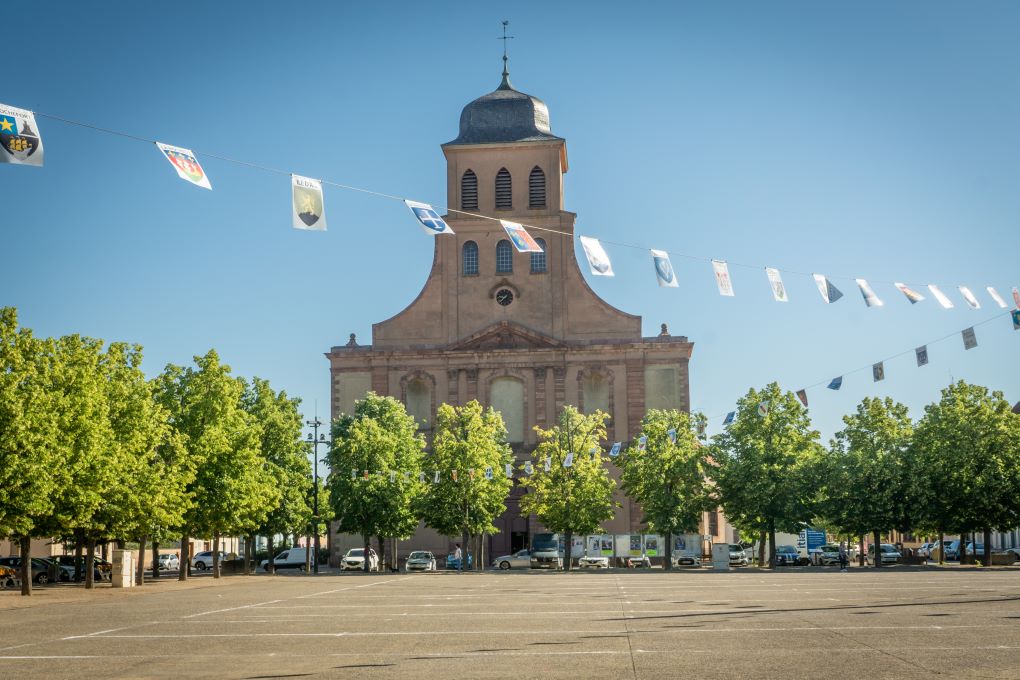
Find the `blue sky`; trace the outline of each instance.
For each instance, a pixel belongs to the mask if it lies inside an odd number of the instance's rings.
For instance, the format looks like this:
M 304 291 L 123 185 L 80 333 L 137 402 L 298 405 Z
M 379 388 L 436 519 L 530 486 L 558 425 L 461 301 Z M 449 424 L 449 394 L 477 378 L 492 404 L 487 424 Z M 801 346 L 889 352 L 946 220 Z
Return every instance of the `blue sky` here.
M 656 335 L 660 322 L 696 343 L 691 366 L 692 405 L 710 415 L 713 434 L 740 394 L 773 380 L 793 391 L 947 335 L 929 348 L 931 365 L 917 369 L 912 353 L 887 362 L 885 382 L 872 383 L 869 370 L 846 375 L 842 391 L 810 390 L 811 416 L 826 440 L 864 395 L 890 396 L 907 404 L 916 418 L 952 377 L 986 385 L 1020 401 L 1019 335 L 1005 316 L 977 328 L 978 348 L 965 352 L 958 331 L 1001 313 L 983 290 L 992 284 L 1005 296 L 1020 280 L 1017 265 L 1020 159 L 1020 6 L 1015 3 L 881 2 L 726 2 L 598 3 L 300 3 L 72 3 L 32 2 L 23 29 L 5 35 L 6 72 L 0 101 L 195 149 L 442 205 L 445 201 L 445 164 L 439 145 L 454 138 L 462 105 L 497 87 L 501 66 L 500 19 L 511 19 L 511 80 L 549 105 L 553 132 L 568 139 L 567 209 L 578 213 L 579 234 L 730 262 L 736 297 L 718 296 L 708 263 L 673 256 L 682 287 L 658 289 L 646 250 L 607 246 L 618 276 L 590 282 L 608 302 L 643 317 L 645 335 Z M 388 318 L 415 298 L 430 269 L 433 245 L 398 202 L 326 187 L 327 234 L 290 230 L 288 178 L 203 157 L 212 193 L 181 182 L 153 146 L 40 118 L 46 153 L 45 168 L 0 166 L 4 200 L 0 252 L 0 304 L 18 307 L 22 323 L 47 336 L 74 332 L 143 344 L 149 374 L 215 347 L 240 376 L 259 375 L 303 400 L 307 414 L 328 415 L 328 365 L 322 354 L 354 332 L 367 343 L 373 322 Z M 810 277 L 783 271 L 791 302 L 772 302 L 763 266 L 829 275 L 846 298 L 824 306 Z M 888 282 L 938 283 L 958 305 L 943 311 L 930 299 L 912 307 Z M 866 309 L 851 278 L 868 278 L 886 307 Z M 975 290 L 984 308 L 970 311 L 955 290 L 961 283 Z

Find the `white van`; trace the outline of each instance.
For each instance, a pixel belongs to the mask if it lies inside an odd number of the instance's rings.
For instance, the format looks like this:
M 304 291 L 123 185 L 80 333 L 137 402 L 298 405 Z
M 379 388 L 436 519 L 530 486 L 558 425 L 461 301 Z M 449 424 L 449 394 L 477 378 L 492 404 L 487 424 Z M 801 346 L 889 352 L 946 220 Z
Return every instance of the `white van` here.
M 312 563 L 314 566 L 314 550 L 308 548 L 298 547 L 282 551 L 274 559 L 274 566 L 277 570 L 281 569 L 296 568 L 304 570 L 306 563 L 306 556 L 310 551 L 312 554 Z M 264 560 L 259 564 L 265 571 L 269 571 L 269 560 Z

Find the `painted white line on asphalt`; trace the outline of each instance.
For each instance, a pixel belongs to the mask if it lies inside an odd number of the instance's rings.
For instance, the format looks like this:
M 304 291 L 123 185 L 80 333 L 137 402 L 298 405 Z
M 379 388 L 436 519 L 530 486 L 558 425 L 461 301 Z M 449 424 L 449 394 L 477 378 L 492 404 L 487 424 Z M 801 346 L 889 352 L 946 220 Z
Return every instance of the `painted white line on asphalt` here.
M 259 603 L 255 603 L 242 606 L 207 611 L 180 617 L 183 619 L 187 619 L 218 613 L 241 610 L 268 604 L 273 604 L 285 601 L 278 599 Z
M 304 599 L 326 595 L 334 593 L 369 587 L 375 585 L 399 582 L 414 577 L 410 576 L 406 576 L 402 578 L 389 579 L 381 581 L 376 581 L 356 586 L 352 586 L 314 593 L 295 597 L 290 599 Z

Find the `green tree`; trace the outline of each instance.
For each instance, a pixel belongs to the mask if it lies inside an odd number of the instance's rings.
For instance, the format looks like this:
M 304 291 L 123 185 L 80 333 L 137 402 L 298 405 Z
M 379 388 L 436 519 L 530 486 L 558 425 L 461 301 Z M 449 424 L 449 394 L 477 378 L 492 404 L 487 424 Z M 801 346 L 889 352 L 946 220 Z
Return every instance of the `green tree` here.
M 600 411 L 585 416 L 568 404 L 561 411 L 557 425 L 547 430 L 535 427 L 541 441 L 533 454 L 534 473 L 528 481 L 529 491 L 521 498 L 521 511 L 535 514 L 543 526 L 553 532 L 564 534 L 565 555 L 564 562 L 566 570 L 571 570 L 572 535 L 599 532 L 601 523 L 612 518 L 616 504 L 612 497 L 617 483 L 609 476 L 601 446 L 606 436 L 605 421 L 608 415 Z
M 941 539 L 946 531 L 960 532 L 962 558 L 966 531 L 984 530 L 985 564 L 990 562 L 990 534 L 992 528 L 1016 526 L 1020 521 L 1020 419 L 1013 413 L 1001 392 L 989 392 L 988 388 L 959 381 L 942 390 L 940 401 L 928 405 L 914 432 L 913 446 L 919 470 L 917 492 L 924 525 L 938 528 Z
M 463 406 L 440 405 L 437 413 L 436 428 L 429 464 L 441 473 L 439 483 L 427 485 L 418 505 L 420 515 L 426 525 L 447 536 L 460 535 L 467 555 L 470 537 L 498 531 L 493 522 L 506 510 L 506 499 L 514 482 L 505 475 L 505 466 L 513 461 L 512 451 L 506 441 L 506 429 L 500 414 L 491 408 L 484 409 L 478 401 L 473 400 Z M 475 555 L 474 569 L 482 569 L 480 555 Z M 491 480 L 486 477 L 486 469 L 491 471 Z M 452 478 L 455 470 L 458 478 Z
M 298 408 L 301 400 L 289 398 L 284 392 L 275 393 L 268 381 L 256 377 L 247 385 L 243 398 L 244 409 L 260 426 L 259 450 L 267 470 L 279 492 L 279 501 L 268 513 L 263 521 L 255 527 L 255 532 L 267 536 L 269 554 L 268 571 L 274 571 L 274 557 L 273 536 L 277 534 L 286 535 L 305 528 L 311 519 L 309 500 L 311 488 L 311 464 L 307 456 L 307 445 L 301 440 L 302 418 Z
M 881 534 L 891 529 L 906 530 L 911 528 L 912 495 L 917 471 L 909 449 L 912 433 L 912 426 L 907 407 L 890 399 L 866 398 L 858 405 L 855 413 L 843 417 L 845 427 L 836 434 L 824 459 L 825 494 L 819 512 L 842 532 L 855 536 L 872 535 L 876 553 L 875 566 L 881 567 L 879 556 Z
M 819 484 L 816 479 L 821 449 L 818 432 L 811 429 L 807 412 L 792 392 L 782 392 L 777 383 L 771 383 L 759 391 L 752 388 L 738 403 L 736 420 L 725 432 L 713 438 L 711 453 L 716 468 L 713 475 L 725 513 L 735 524 L 747 530 L 767 533 L 769 541 L 769 565 L 775 567 L 775 535 L 777 530 L 795 532 L 813 517 Z
M 645 451 L 638 444 L 640 434 L 618 460 L 622 473 L 622 486 L 629 496 L 641 504 L 644 514 L 643 521 L 651 531 L 664 534 L 666 545 L 665 570 L 671 569 L 673 540 L 675 534 L 698 531 L 703 511 L 713 508 L 713 494 L 706 476 L 707 471 L 706 450 L 697 439 L 698 418 L 685 412 L 674 410 L 650 410 L 642 420 L 641 434 L 647 437 Z
M 424 489 L 417 476 L 421 470 L 425 444 L 414 418 L 407 413 L 402 403 L 391 397 L 381 397 L 370 391 L 364 399 L 357 402 L 353 414 L 344 414 L 333 423 L 331 448 L 328 457 L 331 472 L 328 478 L 329 496 L 339 533 L 350 533 L 362 536 L 365 553 L 365 571 L 369 570 L 370 537 L 405 538 L 411 535 L 418 524 L 414 502 Z
M 16 309 L 0 307 L 0 536 L 9 537 L 18 542 L 23 559 L 21 579 L 23 595 L 31 595 L 31 537 L 39 534 L 38 523 L 53 512 L 53 496 L 67 481 L 67 468 L 63 465 L 56 441 L 51 435 L 56 403 L 52 382 L 56 357 L 52 341 L 35 338 L 29 329 L 18 326 Z

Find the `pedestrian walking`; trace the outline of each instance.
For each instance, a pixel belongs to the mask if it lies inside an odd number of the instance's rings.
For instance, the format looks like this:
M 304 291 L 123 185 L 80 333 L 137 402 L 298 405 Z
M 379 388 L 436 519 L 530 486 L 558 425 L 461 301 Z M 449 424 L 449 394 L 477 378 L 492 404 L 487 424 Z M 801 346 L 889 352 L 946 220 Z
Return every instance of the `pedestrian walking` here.
M 457 572 L 460 573 L 462 572 L 463 564 L 463 560 L 461 547 L 459 543 L 456 543 L 456 545 L 454 553 L 454 557 L 457 563 Z
M 844 572 L 848 570 L 848 556 L 845 543 L 840 543 L 838 558 L 839 563 L 840 567 L 840 571 L 844 571 Z

